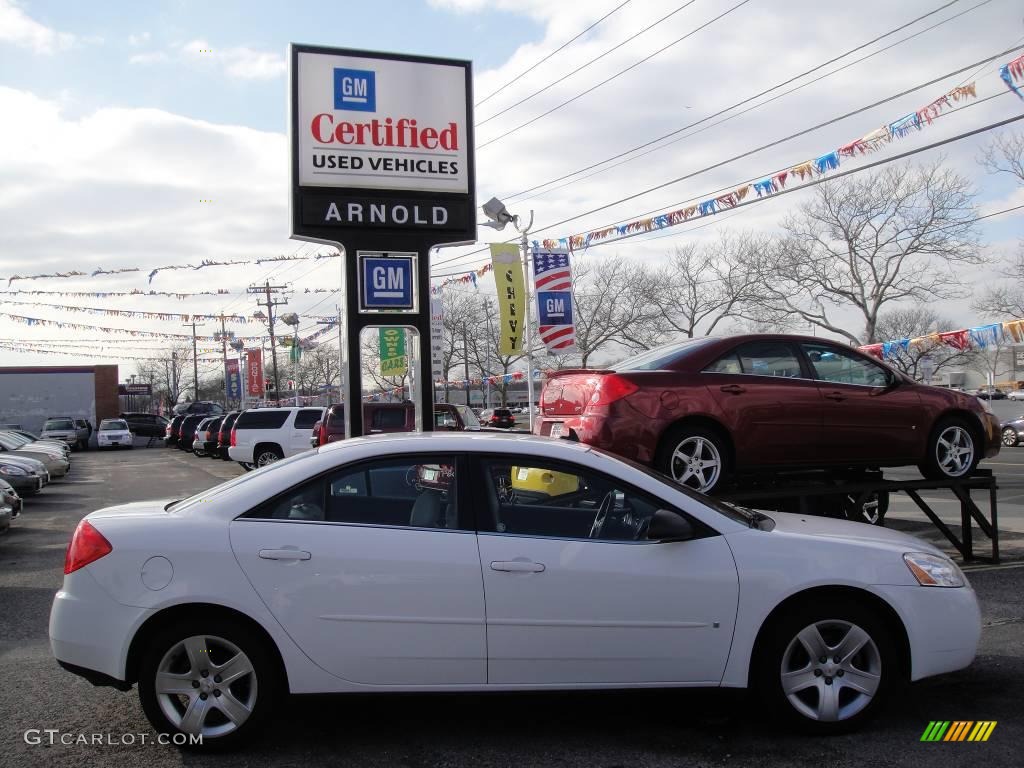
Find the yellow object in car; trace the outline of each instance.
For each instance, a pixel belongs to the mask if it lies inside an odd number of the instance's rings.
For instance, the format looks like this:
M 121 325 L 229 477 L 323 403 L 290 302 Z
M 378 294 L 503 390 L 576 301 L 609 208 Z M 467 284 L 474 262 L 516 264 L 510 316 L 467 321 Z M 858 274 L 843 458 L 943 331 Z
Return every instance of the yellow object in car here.
M 512 466 L 511 471 L 511 485 L 514 490 L 542 493 L 553 497 L 575 492 L 579 490 L 579 478 L 576 474 L 556 472 L 548 469 Z

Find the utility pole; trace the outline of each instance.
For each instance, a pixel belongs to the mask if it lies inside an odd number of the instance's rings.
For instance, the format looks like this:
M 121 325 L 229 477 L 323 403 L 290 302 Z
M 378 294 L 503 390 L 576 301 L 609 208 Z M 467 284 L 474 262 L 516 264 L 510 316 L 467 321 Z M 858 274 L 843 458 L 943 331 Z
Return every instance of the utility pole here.
M 464 387 L 466 395 L 466 404 L 468 408 L 471 404 L 470 399 L 469 356 L 467 327 L 465 321 L 462 325 L 463 346 L 464 368 Z
M 491 370 L 491 346 L 492 338 L 491 315 L 491 303 L 489 298 L 484 298 L 482 303 L 486 317 L 486 326 L 487 330 L 485 351 L 486 383 L 485 408 L 491 408 L 491 386 L 490 379 L 493 374 Z
M 273 310 L 274 306 L 282 306 L 288 303 L 287 299 L 276 300 L 272 298 L 273 294 L 286 288 L 286 286 L 271 286 L 268 279 L 263 286 L 255 285 L 250 285 L 246 291 L 251 294 L 265 294 L 265 301 L 256 301 L 259 306 L 266 307 L 269 327 L 275 393 L 279 396 L 280 392 L 276 350 L 275 331 L 274 327 L 275 319 Z
M 222 309 L 219 319 L 221 324 L 220 339 L 222 343 L 222 353 L 224 380 L 224 403 L 225 411 L 229 410 L 229 388 L 227 368 L 227 351 L 228 335 L 225 326 L 225 316 Z
M 526 315 L 524 328 L 527 364 L 527 382 L 529 425 L 529 431 L 533 433 L 534 421 L 534 410 L 533 355 L 533 333 L 531 327 L 532 314 L 531 309 L 531 303 L 533 298 L 531 288 L 531 266 L 529 262 L 529 249 L 528 234 L 533 225 L 534 215 L 531 209 L 529 222 L 525 228 L 520 228 L 518 218 L 514 223 L 521 235 L 520 242 L 521 247 L 524 273 L 524 283 L 526 290 Z
M 197 356 L 197 346 L 196 331 L 197 323 L 194 317 L 191 322 L 182 324 L 186 327 L 191 327 L 192 331 L 193 364 L 194 374 L 194 401 L 199 401 L 199 395 L 198 365 Z

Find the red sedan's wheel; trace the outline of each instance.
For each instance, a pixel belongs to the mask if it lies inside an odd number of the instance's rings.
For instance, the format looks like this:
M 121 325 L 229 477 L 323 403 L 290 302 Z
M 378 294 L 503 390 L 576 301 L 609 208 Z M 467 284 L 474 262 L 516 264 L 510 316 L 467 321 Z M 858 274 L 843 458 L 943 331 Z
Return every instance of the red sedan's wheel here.
M 719 486 L 726 472 L 726 451 L 720 437 L 712 431 L 698 427 L 689 427 L 684 425 L 669 432 L 663 440 L 657 463 L 659 469 L 681 485 L 701 493 L 709 493 Z

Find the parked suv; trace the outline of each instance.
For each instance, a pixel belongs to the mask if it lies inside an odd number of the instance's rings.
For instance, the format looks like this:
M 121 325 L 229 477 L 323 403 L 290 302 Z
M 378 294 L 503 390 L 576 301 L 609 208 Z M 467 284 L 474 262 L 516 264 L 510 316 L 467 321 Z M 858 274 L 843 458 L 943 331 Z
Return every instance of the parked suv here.
M 224 418 L 223 416 L 214 416 L 206 419 L 200 423 L 196 431 L 195 439 L 193 443 L 193 452 L 196 456 L 201 457 L 211 456 L 216 454 L 217 443 L 220 425 Z
M 216 451 L 213 455 L 224 460 L 230 461 L 230 457 L 228 451 L 230 444 L 230 436 L 231 430 L 240 412 L 238 411 L 232 411 L 224 416 L 218 430 Z
M 481 413 L 480 420 L 484 426 L 502 428 L 511 428 L 515 426 L 515 419 L 510 409 L 506 408 L 496 408 L 492 410 L 486 410 Z
M 89 434 L 87 428 L 79 428 L 71 417 L 59 416 L 49 418 L 45 421 L 40 437 L 48 439 L 57 439 L 62 440 L 72 447 L 82 449 L 87 447 Z
M 279 407 L 273 408 L 250 409 L 241 412 L 231 430 L 229 452 L 229 457 L 247 469 L 264 466 L 280 459 L 294 455 L 310 448 L 310 436 L 313 426 L 323 417 L 324 407 Z
M 194 414 L 215 415 L 224 414 L 224 409 L 221 404 L 211 401 L 193 401 L 175 405 L 172 410 L 174 415 L 184 414 L 187 415 Z
M 364 430 L 366 434 L 410 432 L 415 430 L 415 405 L 409 401 L 401 403 L 363 403 Z M 480 422 L 468 406 L 442 403 L 434 403 L 434 431 L 453 431 L 476 430 L 480 429 Z M 322 421 L 315 426 L 310 440 L 313 447 L 344 439 L 345 433 L 344 404 L 337 404 L 329 407 Z
M 127 422 L 129 428 L 133 434 L 139 437 L 154 438 L 164 438 L 168 420 L 162 416 L 148 413 L 136 412 L 120 413 L 120 418 Z
M 196 431 L 200 423 L 209 417 L 204 414 L 188 414 L 182 421 L 179 427 L 177 447 L 181 450 L 191 452 L 193 449 L 193 445 Z
M 164 443 L 166 447 L 176 446 L 180 437 L 180 427 L 186 416 L 184 415 L 175 415 L 167 425 L 165 429 L 164 439 Z

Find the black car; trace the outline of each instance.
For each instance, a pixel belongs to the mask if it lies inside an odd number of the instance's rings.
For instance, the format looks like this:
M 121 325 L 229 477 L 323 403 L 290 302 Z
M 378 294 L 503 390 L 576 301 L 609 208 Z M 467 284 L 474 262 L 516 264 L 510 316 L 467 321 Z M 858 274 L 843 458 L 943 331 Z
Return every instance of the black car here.
M 177 447 L 181 450 L 192 452 L 195 438 L 196 429 L 201 422 L 210 417 L 205 414 L 191 414 L 185 416 L 179 427 Z
M 162 416 L 140 412 L 125 412 L 118 416 L 127 422 L 130 430 L 135 436 L 151 438 L 161 438 L 165 437 L 168 420 Z
M 1007 447 L 1014 447 L 1020 445 L 1024 438 L 1024 415 L 1008 421 L 1001 424 L 1001 440 L 1003 445 Z
M 992 400 L 997 400 L 1006 399 L 1007 397 L 1006 393 L 997 387 L 987 386 L 978 389 L 976 395 L 979 399 Z
M 486 410 L 481 413 L 479 417 L 482 426 L 486 427 L 511 428 L 515 426 L 515 419 L 510 409 L 506 408 L 496 408 L 492 410 Z
M 216 457 L 220 424 L 221 424 L 224 418 L 223 416 L 216 416 L 207 419 L 200 423 L 196 432 L 196 437 L 193 446 L 193 453 L 198 456 L 205 456 Z
M 231 461 L 228 451 L 230 444 L 230 433 L 241 411 L 232 411 L 224 416 L 219 428 L 217 444 L 216 455 L 223 460 Z
M 179 403 L 173 407 L 173 413 L 176 415 L 182 414 L 187 415 L 195 414 L 210 415 L 220 415 L 224 413 L 225 409 L 221 404 L 211 401 L 191 401 L 193 402 Z

